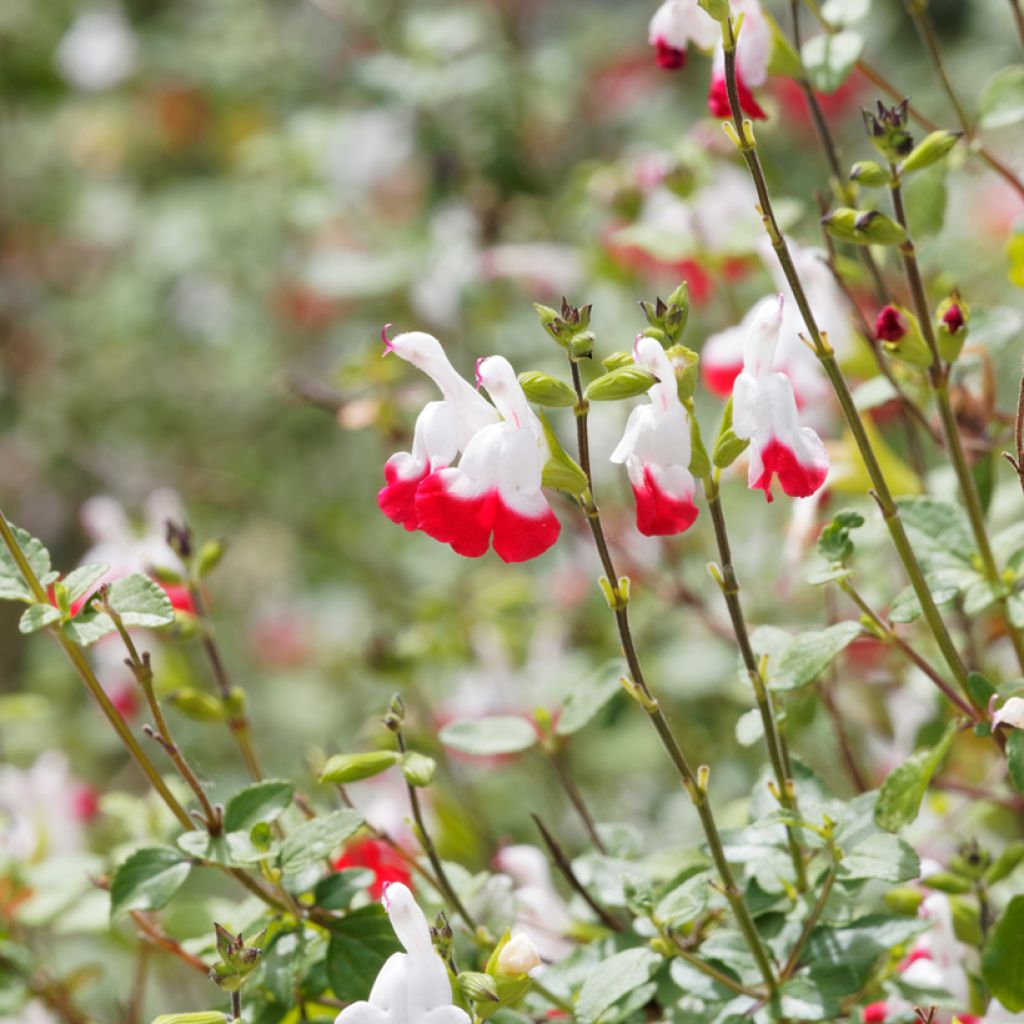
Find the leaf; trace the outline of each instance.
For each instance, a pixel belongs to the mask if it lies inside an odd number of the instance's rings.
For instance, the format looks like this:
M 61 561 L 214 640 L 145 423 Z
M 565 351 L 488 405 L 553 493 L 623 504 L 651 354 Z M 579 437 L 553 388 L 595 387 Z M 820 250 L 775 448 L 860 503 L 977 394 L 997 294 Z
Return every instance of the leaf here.
M 589 487 L 589 482 L 583 470 L 568 454 L 562 446 L 548 422 L 542 409 L 537 414 L 542 426 L 549 454 L 542 471 L 542 485 L 562 491 L 576 497 L 582 495 Z
M 90 563 L 74 570 L 61 580 L 67 592 L 69 603 L 74 603 L 91 592 L 94 586 L 100 580 L 109 572 L 109 565 L 105 563 Z
M 176 1013 L 161 1015 L 153 1020 L 152 1024 L 226 1024 L 227 1018 L 224 1013 L 215 1011 L 198 1011 L 196 1012 Z
M 763 735 L 763 723 L 759 709 L 752 708 L 742 714 L 736 723 L 735 734 L 737 742 L 744 747 L 750 747 L 760 740 Z
M 396 751 L 380 750 L 354 754 L 340 754 L 332 756 L 328 761 L 320 778 L 320 783 L 346 784 L 367 779 L 382 773 L 400 761 L 402 755 Z
M 1005 127 L 1024 120 L 1024 65 L 1013 65 L 1003 68 L 990 78 L 983 89 L 978 106 L 978 123 L 980 127 L 989 128 Z
M 116 871 L 111 886 L 111 917 L 115 918 L 130 910 L 156 910 L 164 907 L 184 883 L 191 870 L 191 863 L 180 851 L 171 847 L 145 847 L 132 853 Z
M 711 875 L 707 872 L 701 872 L 685 880 L 663 897 L 656 907 L 655 916 L 664 925 L 673 929 L 678 928 L 694 920 L 707 909 L 711 888 Z
M 836 514 L 828 525 L 822 530 L 817 543 L 819 553 L 830 563 L 841 563 L 850 558 L 854 551 L 854 545 L 850 535 L 851 531 L 864 525 L 865 521 L 863 515 L 855 511 L 843 510 Z
M 791 639 L 777 658 L 769 658 L 767 681 L 770 688 L 777 690 L 788 690 L 799 689 L 812 683 L 840 652 L 862 633 L 860 623 L 845 620 L 823 630 L 802 633 Z
M 573 735 L 589 724 L 621 689 L 619 681 L 626 669 L 623 659 L 611 659 L 581 681 L 575 684 L 563 701 L 555 730 L 557 736 Z
M 323 878 L 314 888 L 314 903 L 323 909 L 336 910 L 347 909 L 355 895 L 369 888 L 375 880 L 375 873 L 369 869 L 356 867 L 340 870 Z
M 29 606 L 22 615 L 19 621 L 19 632 L 23 634 L 32 634 L 61 619 L 61 612 L 55 607 L 47 603 L 37 603 Z
M 1024 793 L 1024 730 L 1010 728 L 1006 743 L 1006 751 L 1009 781 L 1014 790 L 1019 793 Z
M 810 82 L 816 90 L 826 93 L 833 93 L 845 83 L 862 53 L 864 41 L 859 33 L 849 30 L 845 30 L 832 34 L 821 34 L 804 44 L 801 53 L 805 71 Z
M 172 624 L 175 620 L 175 613 L 167 594 L 155 581 L 140 573 L 135 573 L 115 581 L 110 587 L 107 599 L 110 605 L 120 616 L 125 626 L 131 628 L 157 628 Z M 90 607 L 65 624 L 63 629 L 68 638 L 80 646 L 89 646 L 116 629 L 112 620 L 107 614 Z
M 781 1013 L 786 1019 L 805 1021 L 817 1021 L 832 1020 L 841 1016 L 837 999 L 834 995 L 825 991 L 811 977 L 803 976 L 787 980 L 780 988 L 779 993 L 781 997 Z
M 328 857 L 364 823 L 359 813 L 350 809 L 342 809 L 303 823 L 288 835 L 281 848 L 280 861 L 283 868 L 292 873 L 310 863 Z
M 879 833 L 862 842 L 846 853 L 838 866 L 837 877 L 842 880 L 875 879 L 894 883 L 917 878 L 920 872 L 920 861 L 912 847 L 898 837 L 887 833 Z
M 373 904 L 354 911 L 332 925 L 327 955 L 327 973 L 331 988 L 338 999 L 349 1002 L 366 998 L 382 966 L 390 955 L 401 950 L 385 912 L 379 904 Z
M 897 505 L 905 526 L 914 535 L 915 547 L 921 555 L 925 553 L 938 559 L 947 566 L 956 562 L 971 565 L 974 549 L 966 516 L 960 508 L 949 503 L 932 497 L 923 496 L 897 499 Z
M 0 543 L 0 599 L 25 601 L 30 602 L 34 600 L 34 595 L 24 580 L 21 572 L 5 544 Z M 22 552 L 30 566 L 45 588 L 56 576 L 52 574 L 50 555 L 42 543 L 24 530 L 10 524 L 13 533 Z
M 226 832 L 246 831 L 259 822 L 273 822 L 291 804 L 295 790 L 294 784 L 285 780 L 265 780 L 243 788 L 227 801 L 224 818 L 224 828 Z
M 1020 940 L 1024 932 L 1024 895 L 1017 895 L 1012 898 L 997 922 L 982 953 L 982 975 L 993 995 L 1012 1013 L 1018 1013 L 1024 1010 L 1024 943 Z
M 578 996 L 576 1007 L 576 1017 L 580 1024 L 595 1024 L 604 1012 L 621 998 L 648 981 L 662 962 L 662 958 L 650 949 L 632 948 L 616 954 L 603 961 L 588 973 Z
M 525 719 L 515 716 L 493 716 L 477 719 L 458 719 L 446 725 L 439 733 L 439 739 L 444 745 L 464 753 L 479 756 L 492 756 L 523 751 L 535 745 L 538 738 L 533 725 Z
M 908 586 L 893 599 L 889 611 L 890 622 L 902 624 L 914 621 L 921 616 L 922 610 L 920 602 L 912 586 Z M 925 576 L 929 590 L 936 605 L 940 607 L 948 604 L 956 598 L 960 591 L 960 584 L 951 574 L 933 573 Z
M 957 727 L 955 722 L 950 722 L 947 726 L 940 740 L 933 748 L 917 751 L 889 774 L 880 790 L 874 813 L 874 819 L 877 825 L 889 832 L 894 832 L 916 819 L 929 782 L 946 755 L 956 734 Z

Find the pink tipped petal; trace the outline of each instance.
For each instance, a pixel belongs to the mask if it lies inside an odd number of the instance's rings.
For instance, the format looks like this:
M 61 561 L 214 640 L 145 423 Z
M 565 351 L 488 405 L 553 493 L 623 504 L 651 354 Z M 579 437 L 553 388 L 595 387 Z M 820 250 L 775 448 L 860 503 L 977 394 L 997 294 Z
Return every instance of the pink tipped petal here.
M 409 457 L 404 453 L 398 453 L 387 461 L 384 468 L 386 486 L 379 491 L 377 500 L 379 506 L 386 516 L 394 522 L 403 525 L 407 531 L 415 531 L 419 526 L 416 508 L 416 495 L 421 483 L 429 476 L 429 469 L 425 467 L 420 472 L 408 477 L 403 476 L 400 471 L 401 464 Z
M 547 551 L 558 539 L 562 525 L 542 497 L 544 509 L 539 516 L 526 515 L 505 504 L 495 492 L 495 509 L 493 529 L 493 543 L 495 551 L 505 563 L 523 562 L 537 557 Z
M 646 536 L 668 536 L 685 532 L 697 518 L 698 510 L 691 496 L 675 497 L 662 488 L 652 467 L 648 465 L 643 467 L 643 481 L 641 485 L 633 484 L 637 513 L 637 529 Z
M 751 488 L 762 489 L 765 493 L 767 501 L 772 502 L 771 486 L 773 476 L 777 476 L 783 491 L 790 497 L 810 497 L 824 484 L 829 466 L 817 460 L 803 464 L 791 448 L 774 437 L 760 450 L 760 460 L 763 467 L 758 477 L 750 484 Z
M 490 494 L 470 497 L 457 496 L 452 490 L 452 484 L 461 479 L 459 470 L 443 470 L 429 476 L 420 486 L 416 494 L 416 511 L 421 529 L 434 539 L 449 544 L 457 553 L 467 557 L 480 557 L 487 551 L 494 522 L 494 499 Z

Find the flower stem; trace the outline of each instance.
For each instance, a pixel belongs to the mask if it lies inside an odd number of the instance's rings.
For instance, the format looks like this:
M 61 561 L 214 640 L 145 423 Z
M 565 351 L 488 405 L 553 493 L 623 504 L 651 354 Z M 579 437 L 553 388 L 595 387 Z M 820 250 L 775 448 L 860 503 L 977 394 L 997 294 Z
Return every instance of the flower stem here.
M 894 500 L 844 377 L 839 369 L 834 352 L 819 329 L 796 270 L 787 244 L 775 216 L 751 126 L 743 119 L 736 78 L 736 40 L 731 17 L 723 23 L 723 41 L 727 90 L 737 142 L 756 189 L 764 226 L 799 309 L 817 356 L 833 388 L 866 468 L 887 528 L 922 608 L 925 619 L 961 690 L 967 695 L 967 671 L 933 599 L 921 568 L 911 546 Z
M 966 459 L 956 418 L 950 402 L 949 389 L 950 365 L 942 362 L 938 348 L 933 321 L 904 205 L 900 178 L 896 168 L 892 167 L 891 195 L 896 218 L 906 231 L 906 240 L 899 248 L 919 323 L 933 361 L 928 373 L 928 379 L 938 408 L 945 447 L 953 466 L 985 576 L 995 595 L 1020 667 L 1024 671 L 1024 637 L 1013 623 L 1009 608 L 1009 597 L 994 557 L 989 540 L 979 493 Z
M 557 777 L 570 802 L 573 806 L 581 820 L 596 850 L 602 854 L 608 853 L 598 831 L 593 818 L 565 760 L 564 750 L 549 750 L 548 758 Z
M 762 673 L 750 639 L 740 599 L 740 586 L 733 562 L 718 480 L 710 476 L 702 480 L 718 548 L 723 579 L 721 587 L 748 679 L 751 684 L 761 719 L 764 736 L 777 786 L 777 797 L 782 806 L 794 816 L 799 816 L 797 795 L 794 783 L 786 766 L 788 759 L 784 740 L 779 730 Z M 798 891 L 805 892 L 807 885 L 806 870 L 797 827 L 786 825 L 787 839 Z
M 765 981 L 771 998 L 777 997 L 778 985 L 771 962 L 725 855 L 712 809 L 708 800 L 705 769 L 695 774 L 677 741 L 665 715 L 646 682 L 635 647 L 628 615 L 628 599 L 622 594 L 602 525 L 598 508 L 594 501 L 587 423 L 589 404 L 584 396 L 578 363 L 570 358 L 573 385 L 577 398 L 575 410 L 579 461 L 588 481 L 588 489 L 579 501 L 589 524 L 609 586 L 617 596 L 612 607 L 622 650 L 641 703 L 695 806 L 725 894 L 738 925 Z

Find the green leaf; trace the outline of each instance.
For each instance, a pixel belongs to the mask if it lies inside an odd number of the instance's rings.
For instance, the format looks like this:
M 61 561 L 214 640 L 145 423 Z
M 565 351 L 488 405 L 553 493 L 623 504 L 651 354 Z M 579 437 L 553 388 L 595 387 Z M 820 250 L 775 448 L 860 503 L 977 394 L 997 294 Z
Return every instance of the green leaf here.
M 573 735 L 590 723 L 621 689 L 619 679 L 626 670 L 623 659 L 613 659 L 606 662 L 595 671 L 573 687 L 563 701 L 555 730 L 557 736 Z
M 715 442 L 712 453 L 712 461 L 715 466 L 722 469 L 727 468 L 746 450 L 750 443 L 749 439 L 740 439 L 730 427 L 720 433 Z
M 180 851 L 171 847 L 145 847 L 134 852 L 117 869 L 111 884 L 111 917 L 116 918 L 129 910 L 156 910 L 164 907 L 184 883 L 191 870 L 191 863 Z
M 533 725 L 525 719 L 514 716 L 493 716 L 477 719 L 457 719 L 444 726 L 439 733 L 439 739 L 444 745 L 464 753 L 479 756 L 491 756 L 525 751 L 536 744 L 538 737 Z
M 171 624 L 175 619 L 174 609 L 166 593 L 155 581 L 140 573 L 135 573 L 116 581 L 111 585 L 108 596 L 109 605 L 121 616 L 125 625 L 130 627 L 155 628 Z
M 1009 780 L 1014 790 L 1019 793 L 1024 793 L 1024 730 L 1018 729 L 1010 729 L 1006 741 L 1006 752 Z
M 321 879 L 314 888 L 314 903 L 323 909 L 336 910 L 347 909 L 354 897 L 371 886 L 375 879 L 374 871 L 359 867 L 340 870 Z
M 838 866 L 837 877 L 842 880 L 877 879 L 894 883 L 917 878 L 920 872 L 920 861 L 912 847 L 898 837 L 887 833 L 879 833 L 868 838 L 846 853 Z
M 367 997 L 380 969 L 390 955 L 401 950 L 384 910 L 379 904 L 372 904 L 351 913 L 332 926 L 327 955 L 327 973 L 330 985 L 336 997 L 346 1002 L 361 1000 Z
M 902 624 L 914 621 L 921 616 L 922 610 L 920 602 L 913 588 L 908 586 L 895 597 L 890 606 L 889 616 L 890 622 Z M 950 603 L 959 595 L 961 587 L 958 581 L 951 575 L 940 573 L 932 573 L 925 576 L 932 597 L 936 605 L 941 607 Z
M 940 740 L 933 748 L 917 751 L 890 773 L 881 787 L 874 812 L 875 824 L 889 832 L 894 832 L 916 819 L 929 782 L 948 752 L 957 731 L 956 722 L 951 722 L 947 726 Z
M 871 0 L 826 0 L 821 9 L 822 17 L 830 24 L 839 27 L 846 26 L 862 20 L 869 14 L 871 6 Z
M 295 786 L 286 780 L 265 780 L 243 788 L 227 801 L 224 818 L 224 828 L 226 832 L 246 831 L 259 822 L 271 822 L 277 819 L 290 805 L 294 796 Z
M 790 979 L 781 986 L 779 992 L 781 999 L 781 1013 L 787 1019 L 805 1021 L 818 1021 L 833 1020 L 841 1017 L 838 1001 L 835 995 L 827 992 L 810 977 L 804 976 Z
M 327 858 L 364 824 L 359 812 L 349 809 L 342 809 L 303 823 L 288 835 L 281 848 L 280 863 L 285 870 L 293 873 L 298 869 L 313 862 Z
M 967 676 L 967 690 L 972 700 L 980 707 L 987 707 L 990 699 L 997 692 L 990 681 L 982 673 L 972 670 Z
M 0 599 L 32 602 L 35 598 L 22 576 L 21 572 L 5 544 L 0 543 Z M 50 555 L 42 543 L 24 530 L 10 524 L 14 535 L 28 563 L 44 587 L 53 581 L 57 576 L 51 572 Z
M 944 565 L 954 564 L 951 559 L 968 565 L 972 563 L 974 549 L 968 522 L 962 509 L 942 500 L 926 496 L 899 498 L 897 504 L 902 518 L 919 552 L 941 560 Z
M 990 78 L 983 89 L 978 106 L 978 123 L 981 128 L 996 128 L 1012 125 L 1024 120 L 1024 65 L 1013 65 L 1003 68 Z
M 997 922 L 982 953 L 982 975 L 993 995 L 1012 1013 L 1018 1013 L 1024 1010 L 1024 943 L 1020 940 L 1024 932 L 1024 895 L 1017 895 L 1012 898 Z
M 863 52 L 864 40 L 859 33 L 849 30 L 845 30 L 832 34 L 823 34 L 809 40 L 802 48 L 802 59 L 808 79 L 816 90 L 826 93 L 833 93 L 845 83 Z
M 47 603 L 37 603 L 29 606 L 22 615 L 19 621 L 19 632 L 23 634 L 32 634 L 61 619 L 61 612 L 55 607 Z
M 90 563 L 74 570 L 61 580 L 67 592 L 69 602 L 74 603 L 91 592 L 98 581 L 104 577 L 109 571 L 109 566 L 105 563 Z
M 655 375 L 643 367 L 634 364 L 616 369 L 605 374 L 593 381 L 585 390 L 585 397 L 591 401 L 614 401 L 643 395 L 658 380 Z
M 589 488 L 589 483 L 583 470 L 568 454 L 563 448 L 542 411 L 538 411 L 538 415 L 548 447 L 549 455 L 542 472 L 542 485 L 560 490 L 574 497 L 582 495 Z
M 806 632 L 793 637 L 776 658 L 769 657 L 767 680 L 769 687 L 776 690 L 792 690 L 801 688 L 812 683 L 840 652 L 862 633 L 859 622 L 845 621 L 833 625 L 823 630 Z
M 662 958 L 650 949 L 634 948 L 615 954 L 594 967 L 586 976 L 576 1003 L 576 1019 L 582 1024 L 594 1024 L 601 1019 L 602 1014 L 620 999 L 649 980 L 662 962 Z
M 396 751 L 377 750 L 363 753 L 334 755 L 328 761 L 320 778 L 321 783 L 345 784 L 370 778 L 384 772 L 401 760 L 401 754 Z
M 859 512 L 845 510 L 838 512 L 820 534 L 817 545 L 819 553 L 830 563 L 841 563 L 851 557 L 854 551 L 854 544 L 850 537 L 851 531 L 864 525 L 865 519 Z
M 688 467 L 693 476 L 700 480 L 709 476 L 711 471 L 711 464 L 702 439 L 696 415 L 690 410 L 688 417 L 691 442 L 691 459 Z

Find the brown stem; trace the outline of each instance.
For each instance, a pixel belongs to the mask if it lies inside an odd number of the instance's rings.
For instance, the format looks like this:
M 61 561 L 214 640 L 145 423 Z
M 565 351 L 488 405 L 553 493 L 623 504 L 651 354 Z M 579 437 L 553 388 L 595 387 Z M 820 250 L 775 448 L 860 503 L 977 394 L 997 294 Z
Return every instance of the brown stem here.
M 204 975 L 208 975 L 209 969 L 203 961 L 183 948 L 176 940 L 166 934 L 161 927 L 144 912 L 138 911 L 130 911 L 130 915 L 140 934 L 150 945 L 167 953 L 179 960 L 195 971 Z
M 566 762 L 565 749 L 560 750 L 553 750 L 548 753 L 548 758 L 560 783 L 568 798 L 581 820 L 595 848 L 602 854 L 606 854 L 607 850 L 598 832 L 596 825 L 592 816 Z
M 1020 0 L 1009 0 L 1010 5 L 1014 20 L 1021 43 L 1024 45 L 1024 14 L 1021 7 Z
M 927 11 L 927 3 L 922 3 L 918 0 L 906 0 L 905 6 L 926 49 L 943 89 L 955 111 L 960 124 L 969 139 L 973 137 L 973 129 L 970 120 L 957 95 L 945 65 L 939 42 L 930 16 Z

